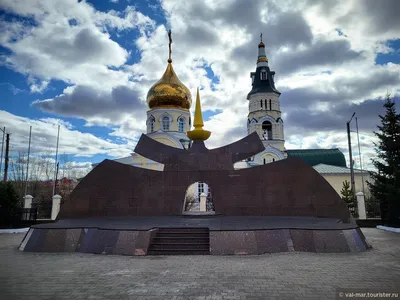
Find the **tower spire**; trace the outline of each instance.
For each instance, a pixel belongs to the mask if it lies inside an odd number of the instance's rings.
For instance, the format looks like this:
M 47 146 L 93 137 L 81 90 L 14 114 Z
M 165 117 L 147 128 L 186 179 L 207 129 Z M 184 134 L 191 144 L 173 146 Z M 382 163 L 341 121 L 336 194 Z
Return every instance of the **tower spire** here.
M 211 133 L 210 131 L 203 130 L 202 128 L 204 125 L 202 115 L 201 106 L 200 101 L 199 88 L 197 88 L 196 105 L 195 107 L 194 120 L 193 124 L 195 129 L 187 132 L 187 136 L 192 140 L 198 140 L 202 141 L 206 140 L 210 137 Z
M 259 49 L 258 52 L 257 66 L 267 66 L 268 64 L 268 59 L 266 56 L 265 49 L 265 45 L 262 40 L 262 38 L 263 34 L 261 32 L 260 37 L 260 42 L 258 46 Z

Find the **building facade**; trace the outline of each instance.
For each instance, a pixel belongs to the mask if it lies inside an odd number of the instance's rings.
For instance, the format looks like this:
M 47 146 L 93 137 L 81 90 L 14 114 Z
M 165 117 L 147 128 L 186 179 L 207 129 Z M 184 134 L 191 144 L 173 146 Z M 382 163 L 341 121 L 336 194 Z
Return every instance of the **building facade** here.
M 281 94 L 276 88 L 274 81 L 275 72 L 271 70 L 268 64 L 268 59 L 266 55 L 264 43 L 261 41 L 258 46 L 258 57 L 255 72 L 251 72 L 250 75 L 252 82 L 252 88 L 247 97 L 249 114 L 248 112 L 247 129 L 248 134 L 257 132 L 265 147 L 265 150 L 253 157 L 249 163 L 251 165 L 265 164 L 283 159 L 287 157 L 286 153 L 284 135 L 283 121 L 281 117 L 280 102 L 279 98 Z

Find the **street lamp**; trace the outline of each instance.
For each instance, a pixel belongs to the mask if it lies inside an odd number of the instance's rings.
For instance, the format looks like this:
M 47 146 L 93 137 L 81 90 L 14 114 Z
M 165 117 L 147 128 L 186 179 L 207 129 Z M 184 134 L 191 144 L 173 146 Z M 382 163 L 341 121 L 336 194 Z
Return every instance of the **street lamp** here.
M 0 172 L 1 174 L 2 165 L 3 155 L 4 141 L 5 135 L 5 131 L 6 127 L 2 128 L 4 129 L 0 128 L 0 129 L 3 133 L 2 142 L 1 152 L 0 159 Z
M 359 158 L 361 174 L 362 186 L 362 191 L 365 196 L 364 178 L 364 175 L 362 163 L 361 149 L 360 144 L 359 132 L 358 125 L 358 120 L 356 116 L 356 124 L 357 136 L 358 142 Z
M 355 111 L 348 122 L 347 120 L 346 126 L 347 125 L 348 144 L 349 150 L 350 168 L 351 178 L 351 189 L 353 193 L 354 196 L 355 194 L 355 187 L 354 172 L 353 165 L 352 150 L 351 145 L 350 128 L 350 124 L 352 120 L 355 115 Z

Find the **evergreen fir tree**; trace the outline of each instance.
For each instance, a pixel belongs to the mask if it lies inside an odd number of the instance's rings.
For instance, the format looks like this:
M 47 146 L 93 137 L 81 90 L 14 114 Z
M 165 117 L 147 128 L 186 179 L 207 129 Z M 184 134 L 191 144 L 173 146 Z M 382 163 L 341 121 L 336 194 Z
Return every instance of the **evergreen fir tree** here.
M 7 183 L 0 182 L 0 225 L 13 225 L 13 223 L 18 222 L 21 216 L 21 207 L 19 199 L 18 201 L 18 196 L 16 192 L 11 183 L 7 182 Z
M 349 209 L 351 211 L 355 211 L 355 206 L 356 208 L 355 202 L 356 204 L 356 198 L 351 189 L 349 181 L 345 180 L 343 183 L 343 186 L 341 192 L 341 197 Z
M 371 193 L 380 202 L 381 216 L 385 225 L 391 226 L 400 227 L 400 114 L 397 114 L 394 99 L 387 95 L 384 104 L 386 111 L 385 116 L 379 116 L 381 120 L 381 125 L 377 126 L 379 131 L 374 133 L 379 140 L 375 145 L 378 158 L 372 161 L 377 171 L 371 173 L 372 181 L 368 183 Z

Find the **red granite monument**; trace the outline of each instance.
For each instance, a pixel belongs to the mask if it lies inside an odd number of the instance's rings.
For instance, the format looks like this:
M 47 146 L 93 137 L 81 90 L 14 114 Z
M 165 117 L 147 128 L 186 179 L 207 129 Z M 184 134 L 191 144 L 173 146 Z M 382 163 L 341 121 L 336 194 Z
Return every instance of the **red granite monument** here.
M 239 170 L 234 169 L 233 164 L 263 151 L 264 147 L 258 135 L 254 133 L 232 144 L 216 149 L 206 149 L 204 142 L 211 134 L 203 129 L 199 93 L 197 93 L 194 130 L 188 132 L 188 136 L 194 143 L 188 150 L 170 147 L 142 135 L 135 149 L 136 153 L 165 165 L 163 171 L 149 170 L 106 160 L 99 164 L 82 180 L 62 207 L 57 222 L 32 226 L 19 248 L 25 251 L 63 251 L 134 255 L 159 254 L 257 254 L 288 251 L 332 252 L 346 252 L 363 251 L 369 247 L 362 233 L 350 215 L 348 208 L 328 182 L 311 167 L 298 158 L 290 158 L 265 165 Z M 205 181 L 212 187 L 215 215 L 195 216 L 181 215 L 187 186 L 197 181 Z

